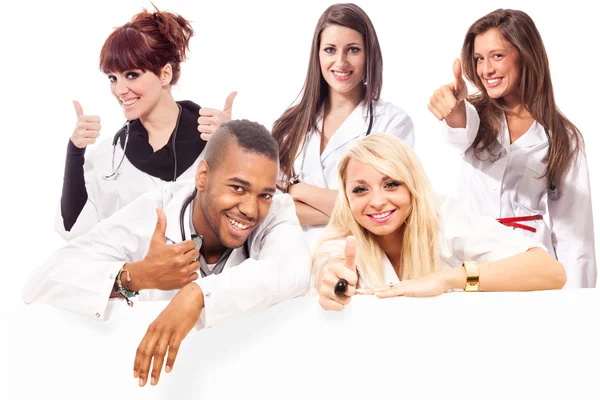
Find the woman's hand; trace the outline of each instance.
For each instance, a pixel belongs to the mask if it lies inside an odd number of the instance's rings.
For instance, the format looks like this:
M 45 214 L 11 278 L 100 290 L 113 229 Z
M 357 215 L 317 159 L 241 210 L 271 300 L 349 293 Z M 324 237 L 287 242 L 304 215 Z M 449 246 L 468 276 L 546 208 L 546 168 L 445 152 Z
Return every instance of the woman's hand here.
M 198 124 L 198 128 L 197 128 L 201 135 L 201 139 L 207 141 L 209 140 L 211 135 L 224 123 L 230 121 L 232 118 L 232 110 L 233 102 L 237 94 L 234 90 L 227 98 L 223 110 L 208 108 L 201 108 L 199 112 Z
M 447 271 L 443 270 L 413 279 L 402 281 L 391 286 L 387 286 L 379 288 L 360 289 L 356 292 L 359 294 L 373 294 L 380 298 L 384 298 L 400 296 L 417 297 L 428 297 L 437 296 L 442 294 L 449 290 L 448 276 Z
M 101 128 L 100 121 L 100 117 L 96 116 L 90 116 L 84 115 L 82 107 L 78 101 L 73 101 L 77 117 L 77 121 L 75 129 L 70 139 L 77 148 L 84 149 L 87 145 L 96 143 L 96 138 L 99 137 Z
M 447 118 L 457 117 L 459 112 L 465 115 L 466 111 L 458 109 L 468 95 L 468 90 L 465 82 L 462 76 L 462 70 L 460 60 L 456 59 L 454 63 L 453 68 L 455 79 L 455 81 L 449 84 L 443 86 L 434 92 L 429 101 L 428 108 L 439 120 L 443 120 Z
M 355 264 L 356 250 L 356 239 L 352 236 L 346 237 L 345 254 L 345 259 L 340 262 L 333 260 L 321 269 L 317 282 L 317 292 L 319 295 L 319 303 L 323 309 L 328 310 L 342 311 L 346 305 L 350 303 L 351 298 L 356 292 L 356 286 L 358 282 L 358 276 Z M 344 296 L 337 296 L 334 291 L 337 283 L 340 279 L 345 279 L 348 284 Z

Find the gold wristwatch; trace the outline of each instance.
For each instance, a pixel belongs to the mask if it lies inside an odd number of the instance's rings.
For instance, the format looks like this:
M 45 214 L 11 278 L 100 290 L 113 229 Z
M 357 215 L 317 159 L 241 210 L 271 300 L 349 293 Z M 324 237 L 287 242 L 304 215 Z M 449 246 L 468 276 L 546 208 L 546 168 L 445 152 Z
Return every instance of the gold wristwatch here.
M 479 291 L 479 271 L 478 264 L 473 261 L 465 261 L 462 265 L 465 269 L 467 277 L 465 289 L 463 290 L 470 292 L 475 291 Z

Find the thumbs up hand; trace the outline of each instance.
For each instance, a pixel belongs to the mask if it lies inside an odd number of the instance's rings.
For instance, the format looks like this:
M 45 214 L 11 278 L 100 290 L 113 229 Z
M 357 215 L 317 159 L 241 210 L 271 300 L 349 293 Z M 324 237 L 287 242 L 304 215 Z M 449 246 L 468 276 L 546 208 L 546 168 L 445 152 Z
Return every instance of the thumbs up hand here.
M 90 116 L 84 115 L 82 107 L 78 101 L 73 101 L 73 102 L 77 117 L 77 121 L 75 129 L 71 137 L 71 140 L 76 147 L 83 149 L 88 145 L 96 142 L 96 138 L 100 135 L 100 131 L 101 127 L 100 122 L 100 117 L 96 116 Z
M 317 284 L 317 291 L 319 295 L 319 303 L 323 309 L 341 311 L 346 305 L 350 303 L 351 298 L 356 292 L 356 288 L 358 281 L 358 273 L 355 265 L 356 253 L 356 240 L 352 235 L 346 238 L 344 254 L 344 259 L 334 259 L 321 269 Z M 340 295 L 335 294 L 345 287 L 345 291 Z
M 433 93 L 429 101 L 428 108 L 439 120 L 443 120 L 449 117 L 451 118 L 457 113 L 465 114 L 467 112 L 458 109 L 468 95 L 468 91 L 466 83 L 462 76 L 462 69 L 460 60 L 456 59 L 453 66 L 453 71 L 455 79 L 454 81 L 441 87 Z M 454 124 L 448 124 L 455 127 Z
M 127 263 L 125 268 L 129 270 L 131 278 L 131 287 L 126 288 L 131 291 L 138 291 L 142 289 L 149 289 L 170 290 L 179 289 L 198 278 L 197 270 L 201 267 L 197 260 L 200 254 L 192 240 L 188 240 L 173 244 L 167 244 L 165 235 L 167 223 L 163 210 L 156 209 L 158 218 L 155 229 L 151 239 L 148 251 L 145 257 L 142 261 Z
M 211 135 L 219 128 L 221 124 L 230 121 L 232 118 L 232 112 L 233 102 L 238 92 L 234 91 L 227 98 L 223 110 L 208 108 L 201 108 L 199 112 L 200 117 L 198 119 L 198 131 L 200 132 L 202 140 L 208 141 Z

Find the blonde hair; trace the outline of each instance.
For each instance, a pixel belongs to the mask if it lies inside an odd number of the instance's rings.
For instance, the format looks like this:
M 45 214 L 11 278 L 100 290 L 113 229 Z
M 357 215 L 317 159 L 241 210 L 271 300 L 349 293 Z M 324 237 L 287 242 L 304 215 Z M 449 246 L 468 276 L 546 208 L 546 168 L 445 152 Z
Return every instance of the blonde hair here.
M 346 192 L 346 170 L 351 159 L 371 166 L 381 173 L 404 183 L 411 194 L 411 210 L 405 222 L 405 229 L 402 243 L 403 265 L 402 280 L 411 279 L 434 272 L 439 268 L 440 260 L 439 236 L 440 226 L 439 205 L 428 178 L 415 152 L 401 140 L 391 135 L 380 133 L 376 133 L 354 143 L 342 158 L 338 167 L 338 175 L 339 191 L 330 221 L 316 245 L 313 260 L 313 274 L 326 263 L 331 256 L 324 245 L 329 241 L 342 239 L 351 235 L 356 238 L 357 248 L 356 264 L 360 267 L 366 283 L 370 286 L 383 286 L 383 252 L 377 243 L 373 234 L 362 226 L 354 219 Z

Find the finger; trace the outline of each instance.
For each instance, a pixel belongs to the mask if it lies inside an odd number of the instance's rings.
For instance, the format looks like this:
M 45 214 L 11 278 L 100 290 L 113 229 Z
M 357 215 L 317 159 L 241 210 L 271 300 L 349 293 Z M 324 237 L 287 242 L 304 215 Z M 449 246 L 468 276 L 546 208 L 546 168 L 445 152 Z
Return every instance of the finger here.
M 344 265 L 338 264 L 331 267 L 331 274 L 325 278 L 325 281 L 333 287 L 340 279 L 345 279 L 348 283 L 348 287 L 352 286 L 356 286 L 358 279 L 358 277 L 355 270 L 350 269 Z
M 224 111 L 212 108 L 210 108 L 202 107 L 199 111 L 199 115 L 202 116 L 212 117 L 212 116 L 220 114 Z
M 154 357 L 152 366 L 151 379 L 151 385 L 156 385 L 160 377 L 161 372 L 165 356 L 167 352 L 168 345 L 170 341 L 170 335 L 164 334 L 159 341 L 156 346 L 154 350 Z
M 83 138 L 87 138 L 94 139 L 100 136 L 100 132 L 96 131 L 87 131 L 82 132 L 81 135 Z
M 199 276 L 197 272 L 194 272 L 190 274 L 188 278 L 188 283 L 189 283 L 193 282 L 199 279 Z M 194 271 L 198 269 L 200 264 L 198 262 L 197 265 L 194 269 Z
M 210 133 L 201 133 L 200 137 L 201 137 L 202 140 L 207 141 L 210 139 L 211 135 Z
M 89 145 L 97 143 L 95 138 L 83 138 L 85 139 L 81 139 L 79 143 L 80 143 L 85 147 L 87 147 Z
M 78 101 L 74 100 L 73 99 L 73 103 L 76 113 L 76 114 L 78 118 L 83 116 L 84 115 L 83 110 L 81 105 Z
M 185 261 L 186 259 L 187 264 L 189 264 L 195 261 L 199 258 L 200 254 L 198 250 L 194 247 L 194 248 L 184 253 Z
M 171 336 L 168 350 L 168 354 L 165 368 L 165 372 L 168 373 L 172 371 L 182 339 L 176 334 Z
M 91 115 L 84 115 L 80 117 L 78 117 L 79 122 L 82 123 L 99 123 L 101 122 L 101 118 L 99 116 Z
M 235 98 L 237 94 L 237 91 L 233 91 L 235 92 L 230 93 L 225 102 L 225 105 L 223 111 L 229 113 L 231 116 L 233 104 Z
M 384 298 L 395 297 L 404 295 L 403 287 L 399 285 L 392 288 L 389 287 L 385 288 L 380 288 L 376 289 L 374 295 L 380 298 Z
M 432 103 L 431 102 L 428 104 L 428 108 L 431 113 L 439 120 L 443 120 L 443 117 L 439 111 L 433 107 Z
M 87 121 L 79 121 L 78 124 L 78 128 L 85 130 L 96 131 L 100 131 L 101 127 L 100 123 L 98 122 L 92 122 L 85 120 Z
M 465 86 L 465 82 L 462 75 L 462 68 L 461 63 L 459 59 L 455 59 L 453 66 L 453 71 L 455 78 L 455 87 L 456 93 L 460 93 L 463 90 Z
M 154 233 L 153 232 L 152 240 L 158 241 L 162 243 L 166 243 L 166 227 L 167 223 L 165 213 L 159 208 L 156 209 L 157 217 L 157 221 Z
M 175 244 L 170 245 L 172 248 L 176 253 L 185 254 L 190 251 L 194 249 L 195 249 L 195 243 L 191 240 L 184 240 L 186 241 L 179 242 Z
M 216 123 L 215 125 L 198 125 L 197 130 L 202 134 L 212 134 L 216 131 L 217 127 Z
M 212 125 L 216 125 L 217 122 L 213 116 L 200 116 L 198 119 L 198 124 L 201 125 L 208 125 L 208 126 Z
M 345 256 L 345 260 L 344 265 L 349 269 L 356 272 L 355 260 L 356 256 L 356 239 L 352 236 L 348 236 L 346 239 L 345 250 L 344 252 Z
M 136 356 L 134 364 L 134 377 L 139 377 L 139 386 L 144 386 L 146 383 L 151 360 L 152 359 L 153 351 L 157 341 L 157 338 L 153 335 L 150 327 L 148 331 L 144 337 L 141 343 L 136 351 Z
M 326 297 L 320 295 L 319 299 L 319 303 L 324 310 L 337 311 L 342 311 L 344 308 L 346 306 L 336 301 Z

